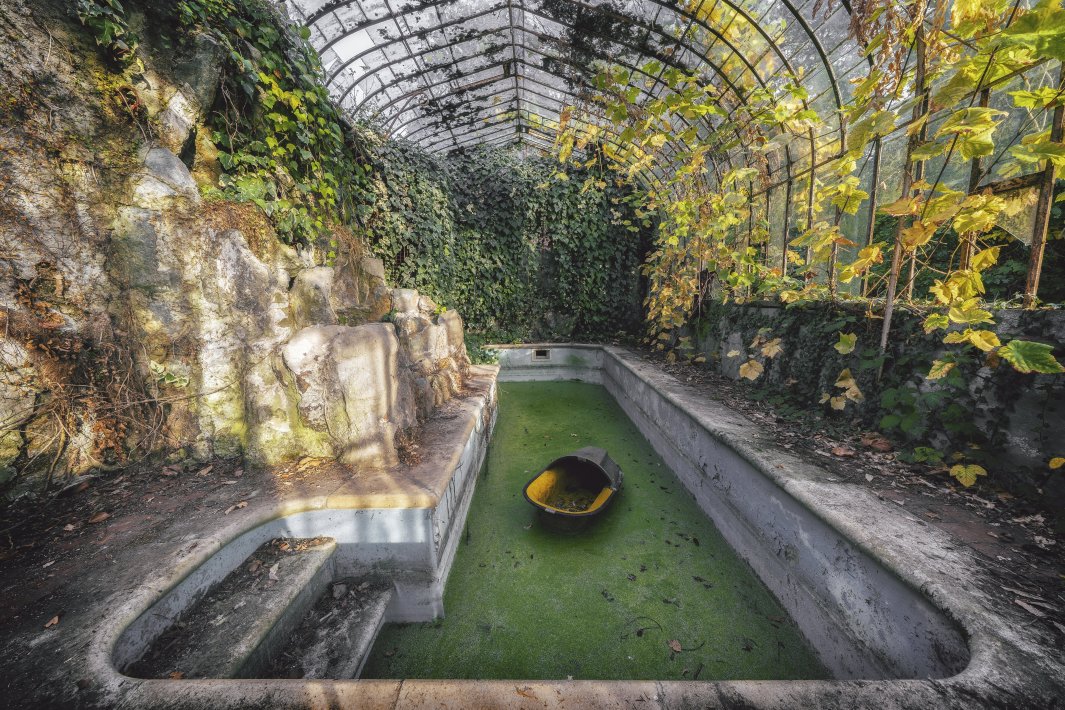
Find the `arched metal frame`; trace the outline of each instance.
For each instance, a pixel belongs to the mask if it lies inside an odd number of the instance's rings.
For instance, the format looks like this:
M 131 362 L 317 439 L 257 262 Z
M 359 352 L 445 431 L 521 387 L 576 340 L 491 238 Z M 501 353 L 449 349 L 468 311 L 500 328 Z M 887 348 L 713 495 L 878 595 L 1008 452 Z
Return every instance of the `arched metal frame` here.
M 836 154 L 842 149 L 845 134 L 836 111 L 850 93 L 839 79 L 863 61 L 856 43 L 846 38 L 849 15 L 846 4 L 829 13 L 815 14 L 812 0 L 452 0 L 286 0 L 292 19 L 310 28 L 312 44 L 321 52 L 330 88 L 342 107 L 355 115 L 376 114 L 394 137 L 406 137 L 436 152 L 448 152 L 469 142 L 467 132 L 506 111 L 515 123 L 513 142 L 524 143 L 523 116 L 537 117 L 539 126 L 556 126 L 562 106 L 572 102 L 590 76 L 582 61 L 600 61 L 638 69 L 654 58 L 663 65 L 658 75 L 639 77 L 650 82 L 647 99 L 669 91 L 661 75 L 669 66 L 699 72 L 728 92 L 731 99 L 730 114 L 743 105 L 749 90 L 778 84 L 785 75 L 812 82 L 808 104 L 820 109 L 836 137 L 829 145 L 828 133 L 806 135 L 807 148 L 777 161 L 778 171 L 813 161 L 826 148 Z M 750 162 L 742 140 L 726 159 L 733 164 Z M 502 80 L 477 83 L 491 67 Z M 527 86 L 538 78 L 540 98 L 532 99 Z M 464 114 L 454 121 L 455 106 Z
M 416 143 L 427 151 L 444 154 L 479 144 L 503 146 L 517 144 L 546 153 L 552 149 L 563 108 L 580 102 L 598 64 L 626 67 L 641 103 L 661 98 L 671 91 L 665 75 L 671 68 L 697 74 L 707 84 L 717 87 L 726 117 L 677 122 L 707 138 L 728 123 L 727 146 L 709 156 L 717 180 L 732 166 L 761 165 L 764 177 L 751 183 L 751 197 L 762 199 L 770 230 L 782 244 L 811 217 L 815 186 L 831 163 L 846 149 L 846 129 L 839 110 L 852 97 L 851 79 L 862 76 L 873 65 L 850 35 L 850 0 L 827 4 L 814 0 L 281 0 L 293 21 L 310 29 L 310 42 L 321 55 L 328 87 L 341 109 L 358 118 L 369 118 L 384 134 Z M 823 127 L 785 136 L 780 150 L 759 162 L 746 141 L 749 99 L 755 90 L 778 88 L 793 79 L 808 91 L 802 107 L 816 110 Z M 857 174 L 870 197 L 863 224 L 849 227 L 853 241 L 866 244 L 872 237 L 876 205 L 890 198 L 901 136 L 908 122 L 901 119 L 892 134 L 871 142 Z M 998 80 L 1003 90 L 1013 80 L 1035 86 L 1056 84 L 1051 67 L 1036 66 Z M 666 143 L 647 180 L 662 183 L 684 145 Z M 947 185 L 970 188 L 975 169 L 967 165 L 946 174 Z M 623 150 L 618 136 L 606 130 L 597 139 Z M 994 165 L 987 160 L 979 177 L 988 178 Z M 651 59 L 660 63 L 661 69 L 645 71 Z

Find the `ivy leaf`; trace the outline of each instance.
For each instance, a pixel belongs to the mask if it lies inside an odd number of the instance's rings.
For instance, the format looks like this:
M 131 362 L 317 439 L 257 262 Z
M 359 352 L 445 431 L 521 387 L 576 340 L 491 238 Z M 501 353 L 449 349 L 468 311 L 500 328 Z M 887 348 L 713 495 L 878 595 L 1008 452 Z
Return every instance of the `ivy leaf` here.
M 768 358 L 772 358 L 779 354 L 783 349 L 781 345 L 781 338 L 775 338 L 767 342 L 762 346 L 761 351 L 764 356 Z
M 1018 371 L 1026 374 L 1030 373 L 1053 374 L 1065 372 L 1065 368 L 1054 358 L 1052 346 L 1032 341 L 1013 340 L 998 349 L 997 353 L 1000 357 L 1008 362 Z
M 756 360 L 752 359 L 740 366 L 739 371 L 740 376 L 752 381 L 757 380 L 764 370 L 763 366 Z
M 940 314 L 930 314 L 925 320 L 923 324 L 924 333 L 929 334 L 939 329 L 944 329 L 949 327 L 950 321 L 947 315 Z
M 847 389 L 852 388 L 857 386 L 853 376 L 849 368 L 846 368 L 840 372 L 835 383 L 835 386 L 840 388 Z
M 966 487 L 972 486 L 976 481 L 978 476 L 984 476 L 988 473 L 984 468 L 976 464 L 956 464 L 950 468 L 950 475 L 957 479 L 960 483 Z
M 943 378 L 955 367 L 956 363 L 946 361 L 934 360 L 931 369 L 927 375 L 927 379 L 936 380 Z
M 921 220 L 915 220 L 911 226 L 902 230 L 901 235 L 901 240 L 904 246 L 908 251 L 912 251 L 930 242 L 938 227 L 937 223 L 931 222 L 925 222 Z
M 857 335 L 853 333 L 849 333 L 845 334 L 841 332 L 839 335 L 839 340 L 833 347 L 842 355 L 850 354 L 855 348 L 857 339 Z
M 985 352 L 989 352 L 1000 345 L 999 337 L 992 331 L 967 329 L 961 332 L 954 332 L 950 333 L 944 338 L 943 343 L 950 344 L 968 343 L 976 347 Z
M 996 264 L 1002 247 L 997 246 L 982 250 L 973 256 L 971 262 L 971 268 L 978 271 L 982 271 Z
M 982 309 L 977 306 L 977 299 L 968 299 L 960 304 L 949 308 L 948 315 L 949 320 L 956 323 L 973 325 L 983 323 L 992 323 L 993 319 L 989 311 Z

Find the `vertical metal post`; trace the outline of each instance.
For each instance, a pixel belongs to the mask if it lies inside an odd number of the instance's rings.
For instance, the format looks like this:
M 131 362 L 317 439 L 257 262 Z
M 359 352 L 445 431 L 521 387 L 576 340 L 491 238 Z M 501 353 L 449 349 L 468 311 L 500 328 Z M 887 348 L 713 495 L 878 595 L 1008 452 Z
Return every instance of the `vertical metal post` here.
M 972 255 L 975 249 L 975 240 L 967 234 L 962 240 L 959 261 L 959 270 L 966 270 L 970 268 Z M 968 185 L 968 194 L 976 193 L 982 174 L 982 161 L 980 157 L 975 157 L 971 160 L 970 169 L 970 175 Z M 985 108 L 989 105 L 990 89 L 984 88 L 979 95 L 979 106 Z
M 788 272 L 788 246 L 790 230 L 790 222 L 792 203 L 792 191 L 793 187 L 792 166 L 789 158 L 788 167 L 788 179 L 785 186 L 783 225 L 781 267 L 781 273 L 782 277 L 786 277 Z
M 864 246 L 868 247 L 873 243 L 875 234 L 876 216 L 878 205 L 879 181 L 881 162 L 882 138 L 878 135 L 874 140 L 872 162 L 872 172 L 869 196 L 869 213 L 865 243 Z M 862 296 L 868 296 L 868 275 L 862 275 Z
M 1040 190 L 1036 210 L 1036 215 L 1031 248 L 1031 255 L 1024 297 L 1024 308 L 1034 308 L 1036 303 L 1043 260 L 1056 179 L 1056 169 L 1051 160 L 1047 160 L 1040 183 Z M 1058 143 L 1062 142 L 1065 119 L 1065 107 L 1059 104 L 1053 111 L 1050 136 L 1051 141 Z M 1065 66 L 1059 66 L 1059 91 L 1065 92 Z
M 808 186 L 806 220 L 806 231 L 808 232 L 812 229 L 813 223 L 815 196 L 815 179 L 816 149 L 812 138 L 811 140 L 811 152 L 810 159 L 811 163 L 808 178 L 809 182 Z M 814 275 L 810 269 L 812 262 L 812 248 L 807 246 L 805 259 L 807 267 L 807 272 L 804 280 L 808 283 L 814 279 Z
M 897 227 L 887 290 L 883 323 L 880 342 L 881 353 L 886 350 L 894 309 L 894 305 L 902 258 L 902 232 L 908 220 L 900 219 Z M 928 110 L 928 98 L 925 88 L 925 44 L 923 18 L 923 4 L 919 4 L 918 9 L 922 16 L 917 18 L 918 24 L 915 37 L 914 49 L 916 56 L 914 87 L 915 96 L 919 98 L 913 109 L 913 120 L 920 119 Z M 923 130 L 911 136 L 907 144 L 906 155 L 902 175 L 901 196 L 910 196 L 913 183 L 917 181 L 923 173 L 923 164 L 919 163 L 915 166 L 912 160 L 912 152 L 923 140 Z
M 771 227 L 772 223 L 771 210 L 771 195 L 772 189 L 765 189 L 766 229 L 766 237 L 764 245 L 763 261 L 766 267 L 769 267 L 771 263 L 771 255 L 770 251 L 771 241 Z

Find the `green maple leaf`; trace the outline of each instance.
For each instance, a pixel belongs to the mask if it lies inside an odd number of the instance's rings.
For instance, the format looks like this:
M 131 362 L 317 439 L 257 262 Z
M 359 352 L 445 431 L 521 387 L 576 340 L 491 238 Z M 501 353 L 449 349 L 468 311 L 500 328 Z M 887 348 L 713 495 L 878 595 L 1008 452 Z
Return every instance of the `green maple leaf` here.
M 998 349 L 997 354 L 1012 365 L 1016 370 L 1022 373 L 1030 373 L 1053 374 L 1065 372 L 1065 368 L 1054 358 L 1052 346 L 1037 342 L 1020 340 L 1013 340 Z

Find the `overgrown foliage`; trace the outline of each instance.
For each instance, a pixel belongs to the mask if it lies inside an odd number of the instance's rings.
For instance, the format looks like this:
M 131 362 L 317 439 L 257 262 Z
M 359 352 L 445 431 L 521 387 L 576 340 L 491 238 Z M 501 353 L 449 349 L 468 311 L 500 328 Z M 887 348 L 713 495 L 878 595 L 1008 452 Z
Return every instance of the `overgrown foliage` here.
M 775 82 L 759 85 L 751 73 L 730 84 L 653 61 L 641 70 L 670 89 L 655 94 L 652 82 L 623 67 L 605 67 L 596 78 L 596 90 L 584 104 L 563 112 L 557 149 L 562 164 L 578 161 L 585 146 L 610 137 L 614 145 L 606 152 L 614 168 L 657 180 L 645 207 L 662 215 L 657 246 L 644 268 L 651 283 L 647 300 L 649 335 L 664 350 L 687 344 L 677 336 L 707 299 L 724 303 L 768 299 L 789 303 L 835 299 L 858 300 L 881 327 L 880 352 L 887 351 L 895 302 L 902 299 L 922 313 L 925 332 L 943 331 L 942 343 L 961 347 L 930 364 L 922 379 L 941 380 L 974 355 L 985 365 L 1008 364 L 1021 373 L 1062 373 L 1051 344 L 1021 340 L 1001 343 L 986 303 L 985 275 L 1000 262 L 1005 234 L 999 223 L 1033 209 L 1031 196 L 954 189 L 942 179 L 951 160 L 972 163 L 976 185 L 992 168 L 1000 177 L 1065 165 L 1065 145 L 1046 128 L 1051 114 L 1065 103 L 1065 85 L 1033 87 L 1008 94 L 1021 120 L 1006 124 L 1007 111 L 980 104 L 981 92 L 1010 77 L 1065 58 L 1065 11 L 1056 0 L 1044 0 L 1030 9 L 1005 0 L 956 2 L 948 14 L 921 0 L 854 5 L 854 29 L 870 60 L 866 73 L 853 78 L 852 100 L 839 113 L 847 138 L 840 142 L 825 117 L 813 110 L 801 74 L 782 68 Z M 895 219 L 895 232 L 864 244 L 850 239 L 841 227 L 869 199 L 859 174 L 875 142 L 896 133 L 908 137 L 898 199 L 880 210 Z M 789 210 L 792 220 L 782 255 L 773 255 L 764 204 L 773 165 L 792 174 Z M 860 389 L 845 368 L 827 398 L 838 410 L 861 399 Z M 691 8 L 710 25 L 719 25 L 716 6 Z M 753 380 L 761 376 L 762 364 L 753 358 L 740 373 Z M 730 35 L 726 38 L 741 45 L 743 28 Z
M 177 21 L 184 30 L 207 32 L 222 44 L 229 53 L 217 108 L 211 115 L 213 141 L 220 149 L 219 160 L 225 172 L 221 182 L 222 193 L 228 198 L 255 202 L 271 219 L 280 237 L 288 243 L 310 243 L 331 235 L 333 225 L 353 221 L 366 201 L 369 186 L 366 170 L 357 157 L 350 131 L 325 89 L 318 55 L 307 42 L 309 30 L 291 28 L 272 5 L 263 0 L 182 0 L 174 6 Z
M 640 324 L 641 285 L 638 270 L 648 239 L 647 232 L 633 225 L 635 192 L 627 182 L 597 165 L 577 166 L 562 179 L 550 179 L 556 167 L 550 160 L 523 157 L 519 152 L 496 149 L 477 149 L 445 160 L 434 158 L 407 144 L 385 143 L 376 151 L 377 207 L 367 222 L 370 239 L 397 284 L 420 289 L 441 303 L 459 310 L 470 329 L 501 341 L 532 339 L 604 339 L 636 331 Z

